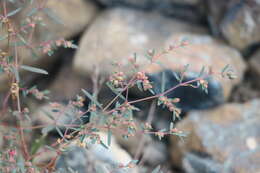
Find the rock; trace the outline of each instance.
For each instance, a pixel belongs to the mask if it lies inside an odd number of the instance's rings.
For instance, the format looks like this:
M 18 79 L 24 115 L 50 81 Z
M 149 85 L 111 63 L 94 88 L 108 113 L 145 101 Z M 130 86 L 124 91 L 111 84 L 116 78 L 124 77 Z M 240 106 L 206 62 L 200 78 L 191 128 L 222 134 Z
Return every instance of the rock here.
M 260 23 L 258 19 L 260 17 L 259 8 L 260 10 L 260 6 L 259 1 L 255 0 L 250 2 L 246 2 L 238 4 L 229 10 L 225 16 L 221 24 L 221 29 L 222 33 L 229 43 L 235 47 L 242 50 L 254 44 L 259 43 L 260 39 L 258 32 L 260 28 Z
M 41 165 L 45 165 L 49 163 L 50 163 L 51 160 L 57 156 L 57 155 L 56 151 L 48 149 L 48 148 L 41 147 L 41 148 L 37 150 L 37 153 L 41 153 L 40 154 L 35 156 L 33 160 L 33 162 L 34 164 L 39 166 Z
M 200 0 L 162 0 L 164 1 L 156 0 L 96 0 L 99 2 L 103 5 L 110 7 L 120 6 L 131 7 L 140 9 L 151 10 L 156 10 L 163 14 L 181 18 L 191 21 L 201 21 L 204 16 L 203 15 L 203 10 L 202 1 Z
M 36 25 L 34 34 L 32 39 L 31 44 L 38 46 L 43 42 L 50 40 L 55 40 L 63 38 L 70 39 L 74 37 L 84 30 L 86 27 L 92 20 L 96 14 L 97 9 L 93 3 L 87 0 L 83 0 L 67 1 L 61 2 L 57 0 L 49 1 L 46 6 L 49 10 L 49 16 L 43 13 L 39 13 L 37 17 L 41 17 L 43 22 L 47 26 Z M 43 51 L 33 50 L 38 55 L 38 59 L 34 57 L 31 51 L 21 46 L 18 51 L 19 58 L 23 60 L 23 64 L 41 68 L 45 69 L 49 67 L 58 57 L 51 57 L 44 55 Z M 26 19 L 27 14 L 32 11 L 33 7 L 37 5 L 37 3 L 35 0 L 31 8 L 26 8 L 17 14 L 14 18 L 14 22 L 17 26 Z M 0 74 L 0 83 L 6 83 L 7 78 L 5 74 Z M 11 6 L 10 4 L 10 9 L 17 9 L 18 3 Z M 9 87 L 8 85 L 1 85 L 0 90 Z M 0 49 L 5 50 L 7 45 L 1 45 Z M 62 24 L 55 22 L 55 18 L 62 22 Z M 28 36 L 23 35 L 26 41 Z M 28 74 L 28 73 L 23 75 L 23 79 Z M 51 18 L 50 16 L 56 16 Z
M 56 163 L 56 169 L 59 171 L 63 171 L 68 172 L 68 167 L 71 167 L 74 171 L 78 171 L 79 173 L 94 172 L 98 172 L 98 170 L 102 170 L 103 172 L 108 173 L 113 170 L 117 173 L 127 173 L 125 172 L 137 173 L 137 168 L 125 169 L 127 168 L 120 169 L 116 168 L 121 164 L 126 165 L 132 161 L 132 159 L 128 153 L 121 148 L 119 146 L 116 142 L 112 136 L 111 140 L 111 144 L 109 148 L 106 148 L 100 144 L 91 144 L 91 140 L 90 142 L 89 139 L 85 139 L 84 142 L 89 147 L 85 148 L 76 146 L 76 142 L 73 142 L 66 150 L 58 159 Z M 107 135 L 104 133 L 99 133 L 102 141 L 106 144 L 107 139 Z
M 258 19 L 260 14 L 259 12 L 260 6 L 259 1 L 255 0 L 247 1 L 240 1 L 232 0 L 226 1 L 222 0 L 218 1 L 211 0 L 207 0 L 208 7 L 210 16 L 210 21 L 208 22 L 212 24 L 212 29 L 216 32 L 221 31 L 221 33 L 225 38 L 232 46 L 241 50 L 244 50 L 257 43 L 259 43 L 260 39 L 258 32 L 260 28 L 260 23 Z
M 132 136 L 127 139 L 125 139 L 119 134 L 115 132 L 115 137 L 119 145 L 126 149 L 132 156 L 135 156 L 139 147 L 141 140 L 145 140 L 143 142 L 143 148 L 140 154 L 141 157 L 142 155 L 142 158 L 146 165 L 156 166 L 166 161 L 168 156 L 166 146 L 164 143 L 157 141 L 156 141 L 149 136 L 147 135 L 136 134 L 135 136 Z
M 234 49 L 227 46 L 223 43 L 210 37 L 203 28 L 195 27 L 183 22 L 176 20 L 170 20 L 161 16 L 156 13 L 145 13 L 133 10 L 117 8 L 118 9 L 107 10 L 98 18 L 84 35 L 80 43 L 80 46 L 76 54 L 74 64 L 74 69 L 79 73 L 90 76 L 93 72 L 94 68 L 98 68 L 101 75 L 106 76 L 116 70 L 110 63 L 117 61 L 121 63 L 125 73 L 129 73 L 132 71 L 127 58 L 135 52 L 138 54 L 137 62 L 143 70 L 147 72 L 154 83 L 156 91 L 161 87 L 161 72 L 166 71 L 167 82 L 165 86 L 169 87 L 174 86 L 177 82 L 172 72 L 176 72 L 183 68 L 184 65 L 190 64 L 190 73 L 187 73 L 186 80 L 192 79 L 197 76 L 203 66 L 212 66 L 215 71 L 219 72 L 223 69 L 225 65 L 230 64 L 237 75 L 237 79 L 233 80 L 210 78 L 209 89 L 209 95 L 203 94 L 198 88 L 194 94 L 195 89 L 186 90 L 182 88 L 179 92 L 181 100 L 186 99 L 188 103 L 193 102 L 193 106 L 183 102 L 181 107 L 187 110 L 194 109 L 208 108 L 222 103 L 228 97 L 233 86 L 241 81 L 245 67 L 245 65 L 239 52 Z M 171 53 L 160 58 L 159 60 L 163 67 L 155 64 L 148 66 L 150 63 L 148 59 L 144 57 L 145 51 L 154 48 L 161 49 L 170 45 L 174 42 L 180 43 L 184 39 L 190 40 L 191 44 L 183 48 L 177 48 Z M 196 98 L 191 95 L 202 95 L 199 103 Z M 102 33 L 102 41 L 100 41 L 100 33 Z M 187 95 L 187 92 L 192 94 Z
M 186 153 L 184 157 L 182 162 L 185 172 L 190 173 L 218 173 L 222 171 L 222 165 L 217 162 L 212 160 L 213 159 L 201 157 L 193 153 Z
M 54 34 L 56 38 L 62 37 L 67 38 L 71 38 L 76 35 L 83 31 L 90 23 L 96 15 L 98 9 L 97 8 L 90 0 L 83 0 L 65 1 L 61 2 L 57 0 L 56 1 L 54 0 L 55 1 L 50 1 L 47 3 L 47 7 L 51 9 L 57 16 L 61 21 L 64 24 L 60 25 L 62 26 L 55 24 L 55 21 L 48 19 L 46 21 L 47 29 Z M 39 33 L 43 33 L 47 31 L 43 31 L 39 31 Z
M 260 68 L 259 70 L 260 64 L 260 50 L 257 50 L 255 54 L 254 52 L 254 56 L 253 54 L 251 58 L 250 56 L 249 65 L 250 68 L 248 68 L 252 71 L 256 78 L 259 78 L 260 76 Z
M 148 144 L 153 142 L 153 141 L 151 137 L 147 135 L 137 134 L 134 136 L 132 136 L 127 139 L 123 138 L 121 133 L 120 135 L 115 129 L 115 132 L 113 132 L 114 135 L 118 144 L 124 148 L 133 156 L 135 156 L 136 153 L 140 143 L 140 140 L 143 136 L 144 138 L 144 145 L 150 145 Z
M 221 164 L 224 172 L 245 173 L 254 173 L 260 171 L 259 163 L 260 151 L 260 147 L 259 113 L 258 108 L 260 105 L 260 100 L 255 100 L 242 104 L 227 104 L 209 111 L 196 111 L 192 112 L 177 125 L 177 128 L 188 133 L 189 134 L 184 142 L 175 137 L 171 137 L 171 149 L 172 163 L 175 165 L 182 165 L 182 160 L 185 159 L 185 154 L 192 152 L 202 153 L 202 154 L 207 155 L 213 160 Z M 196 164 L 196 162 L 189 160 L 190 164 Z M 207 167 L 207 163 L 200 162 Z
M 90 91 L 92 88 L 92 82 L 91 80 L 84 77 L 75 73 L 76 72 L 72 70 L 72 61 L 71 56 L 73 55 L 70 55 L 65 61 L 63 56 L 63 63 L 56 75 L 51 78 L 54 78 L 52 82 L 47 86 L 44 88 L 47 88 L 50 92 L 49 97 L 51 101 L 64 102 L 62 101 L 72 100 L 76 98 L 76 96 L 82 94 L 81 89 L 84 89 Z
M 57 172 L 61 172 L 68 173 L 74 171 L 80 173 L 86 173 L 88 169 L 87 161 L 88 163 L 87 153 L 84 148 L 73 146 L 75 147 L 70 147 L 67 151 L 62 153 L 59 157 L 56 162 L 56 166 Z M 71 170 L 73 171 L 70 171 Z
M 143 153 L 143 159 L 146 165 L 155 166 L 161 165 L 165 163 L 166 162 L 168 158 L 168 154 L 167 149 L 165 144 L 159 141 L 153 141 L 147 145 L 145 145 Z
M 237 86 L 235 88 L 232 92 L 231 96 L 230 97 L 229 102 L 243 103 L 254 99 L 260 98 L 260 93 L 258 85 L 257 87 L 258 78 L 255 77 L 255 75 L 248 75 L 244 77 L 247 79 L 242 82 Z
M 208 15 L 208 20 L 209 26 L 211 30 L 212 33 L 216 36 L 220 36 L 220 27 L 219 27 L 221 22 L 230 6 L 231 6 L 238 1 L 228 0 L 229 1 L 223 0 L 217 0 L 219 1 L 211 0 L 207 0 L 205 1 L 206 7 L 206 12 Z
M 80 46 L 75 56 L 74 68 L 79 74 L 88 75 L 92 73 L 95 67 L 99 67 L 100 75 L 109 74 L 112 72 L 114 67 L 111 63 L 125 59 L 122 63 L 126 64 L 128 63 L 127 58 L 134 53 L 142 55 L 148 50 L 154 48 L 160 48 L 168 37 L 173 33 L 178 32 L 192 31 L 205 32 L 204 28 L 192 27 L 189 24 L 175 20 L 168 19 L 156 13 L 149 13 L 123 8 L 117 8 L 115 9 L 107 10 L 101 14 L 84 34 L 80 42 Z M 100 37 L 100 33 L 102 33 L 102 38 Z

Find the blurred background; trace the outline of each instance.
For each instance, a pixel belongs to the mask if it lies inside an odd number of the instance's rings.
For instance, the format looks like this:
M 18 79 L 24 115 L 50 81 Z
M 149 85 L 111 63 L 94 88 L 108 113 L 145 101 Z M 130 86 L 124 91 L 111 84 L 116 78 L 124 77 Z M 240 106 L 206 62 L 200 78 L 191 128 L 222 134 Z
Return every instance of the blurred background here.
M 159 164 L 164 172 L 175 173 L 260 173 L 260 79 L 260 0 L 254 0 L 50 0 L 45 3 L 55 16 L 47 15 L 41 16 L 46 26 L 35 30 L 35 35 L 32 41 L 36 43 L 41 40 L 45 40 L 64 38 L 73 42 L 79 48 L 75 49 L 58 48 L 51 57 L 40 53 L 35 60 L 32 55 L 21 50 L 20 56 L 25 64 L 47 70 L 50 75 L 42 75 L 21 71 L 22 85 L 30 88 L 37 84 L 38 90 L 50 90 L 49 101 L 66 103 L 80 93 L 83 88 L 91 93 L 94 89 L 93 76 L 98 75 L 99 79 L 105 79 L 116 70 L 112 63 L 119 61 L 126 67 L 118 70 L 127 72 L 128 59 L 136 53 L 139 66 L 146 65 L 143 59 L 148 50 L 154 49 L 157 53 L 172 45 L 175 50 L 161 58 L 161 66 L 151 67 L 144 70 L 152 81 L 155 91 L 159 92 L 162 81 L 162 72 L 165 76 L 165 88 L 169 89 L 178 83 L 173 72 L 179 72 L 188 63 L 189 67 L 185 80 L 191 80 L 198 76 L 203 66 L 211 68 L 219 72 L 228 64 L 237 77 L 232 80 L 219 77 L 208 77 L 208 95 L 199 89 L 189 88 L 180 88 L 168 96 L 182 99 L 178 105 L 183 111 L 181 120 L 176 123 L 176 127 L 189 135 L 182 140 L 177 137 L 167 137 L 161 141 L 149 136 L 144 137 L 136 136 L 127 141 L 115 136 L 115 153 L 96 157 L 102 164 L 107 158 L 106 164 L 113 163 L 115 158 L 121 161 L 136 157 L 136 151 L 141 148 L 137 156 L 143 160 L 138 169 L 130 172 L 149 172 Z M 33 120 L 32 125 L 46 124 L 51 120 L 42 115 L 41 109 L 47 110 L 51 109 L 47 101 L 37 100 L 33 97 L 25 98 L 22 104 L 29 108 Z M 152 109 L 154 116 L 152 124 L 157 129 L 168 128 L 172 114 L 163 108 Z M 69 157 L 74 162 L 83 162 L 84 167 L 74 167 L 80 172 L 87 172 L 88 164 L 84 164 L 83 157 L 87 160 L 88 156 L 74 153 L 81 152 L 81 148 L 74 148 L 69 155 L 62 156 L 58 163 L 58 167 L 72 164 L 65 157 Z M 6 109 L 6 100 L 9 90 L 8 77 L 1 72 L 0 77 L 0 109 Z M 152 103 L 137 104 L 143 110 L 135 114 L 137 121 L 144 121 L 151 110 Z M 115 95 L 106 87 L 102 85 L 99 96 L 99 101 L 106 103 Z M 137 99 L 145 95 L 133 89 L 129 94 L 129 99 Z M 14 18 L 15 24 L 19 24 L 26 14 L 22 10 Z M 45 162 L 54 154 L 45 152 L 36 162 Z M 11 123 L 10 117 L 6 114 L 2 113 L 1 121 Z M 0 131 L 0 146 L 4 147 L 3 135 L 6 128 Z M 9 9 L 15 9 L 19 5 L 19 1 L 10 4 Z M 0 41 L 0 49 L 5 50 L 6 42 Z

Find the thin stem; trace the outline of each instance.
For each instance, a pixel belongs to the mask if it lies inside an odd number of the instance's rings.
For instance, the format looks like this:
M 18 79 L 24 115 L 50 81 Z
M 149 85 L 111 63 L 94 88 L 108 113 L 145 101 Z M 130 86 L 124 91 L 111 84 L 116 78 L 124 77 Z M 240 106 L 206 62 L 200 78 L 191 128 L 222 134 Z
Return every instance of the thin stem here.
M 103 110 L 104 113 L 114 102 L 118 97 L 120 97 L 121 94 L 131 86 L 129 85 L 132 85 L 135 79 L 135 76 L 133 76 L 131 80 L 129 82 L 122 90 L 117 96 L 112 99 L 110 103 L 107 104 L 107 105 Z
M 29 154 L 25 139 L 23 129 L 19 129 L 19 131 L 21 139 L 21 143 L 25 157 L 25 161 L 26 160 L 29 158 Z M 18 92 L 16 94 L 17 105 L 17 109 L 19 113 L 19 126 L 23 125 L 22 124 L 22 112 L 21 107 L 20 96 L 19 89 Z M 15 51 L 15 67 L 18 74 L 19 76 L 19 72 L 18 57 L 18 53 L 16 43 L 14 47 Z M 16 82 L 19 87 L 19 82 L 17 78 L 16 81 Z M 15 42 L 17 41 L 15 38 Z
M 146 122 L 146 123 L 151 124 L 154 117 L 156 107 L 156 103 L 157 102 L 153 101 L 150 107 L 148 115 Z M 136 151 L 135 158 L 134 156 L 135 160 L 138 160 L 140 157 L 145 144 L 145 137 L 143 133 L 138 147 Z

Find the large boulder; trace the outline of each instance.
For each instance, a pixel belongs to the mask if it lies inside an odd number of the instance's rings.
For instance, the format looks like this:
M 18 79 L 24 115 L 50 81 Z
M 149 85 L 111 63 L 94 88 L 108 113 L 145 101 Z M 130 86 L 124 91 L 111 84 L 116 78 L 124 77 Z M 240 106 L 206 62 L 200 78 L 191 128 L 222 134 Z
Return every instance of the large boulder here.
M 43 10 L 38 13 L 36 13 L 38 18 L 38 22 L 42 22 L 45 26 L 38 24 L 35 25 L 33 35 L 31 39 L 28 39 L 28 35 L 21 33 L 21 34 L 27 42 L 27 44 L 37 47 L 32 51 L 24 45 L 18 47 L 18 55 L 22 62 L 27 65 L 48 69 L 57 60 L 57 56 L 47 56 L 46 52 L 42 50 L 38 51 L 38 47 L 43 46 L 39 44 L 43 42 L 47 43 L 50 40 L 55 40 L 63 38 L 67 39 L 71 39 L 76 36 L 85 29 L 95 16 L 97 11 L 97 8 L 92 2 L 83 0 L 67 1 L 62 2 L 57 0 L 48 1 L 46 5 L 47 10 Z M 31 20 L 26 16 L 33 13 L 39 2 L 35 0 L 32 5 L 27 6 L 20 11 L 16 15 L 12 16 L 13 24 L 18 28 L 26 22 Z M 8 85 L 3 85 L 7 80 L 7 76 L 1 72 L 0 77 L 0 91 L 8 87 Z M 20 4 L 18 3 L 11 4 L 7 8 L 11 11 L 18 8 Z M 4 51 L 7 49 L 7 42 L 1 40 L 0 49 Z M 25 73 L 24 76 L 26 76 L 25 82 L 29 78 L 31 79 L 32 77 L 27 77 Z M 1 33 L 3 32 L 1 29 Z
M 260 126 L 259 112 L 260 100 L 255 100 L 242 104 L 227 104 L 213 110 L 205 111 L 198 111 L 192 112 L 177 125 L 177 128 L 190 134 L 184 140 L 184 142 L 175 137 L 171 137 L 171 149 L 172 163 L 175 165 L 181 165 L 185 167 L 190 164 L 195 170 L 197 164 L 197 173 L 200 168 L 205 167 L 209 164 L 213 164 L 215 170 L 219 170 L 219 164 L 222 164 L 221 171 L 214 171 L 217 172 L 224 172 L 245 173 L 254 173 L 260 171 L 259 160 L 260 154 L 259 150 L 260 136 L 259 124 Z M 186 156 L 189 152 L 198 153 L 195 155 Z M 193 159 L 196 157 L 200 158 L 200 162 L 198 159 Z
M 176 20 L 171 20 L 153 12 L 147 13 L 128 9 L 116 8 L 117 9 L 108 10 L 101 14 L 91 26 L 84 34 L 82 38 L 77 52 L 75 58 L 74 65 L 74 69 L 79 73 L 90 77 L 96 67 L 101 75 L 106 76 L 116 70 L 114 65 L 110 65 L 114 62 L 120 62 L 123 70 L 126 74 L 131 72 L 132 67 L 128 61 L 128 57 L 133 55 L 134 51 L 138 54 L 137 61 L 142 70 L 147 72 L 152 80 L 156 93 L 161 86 L 162 72 L 166 72 L 166 88 L 172 87 L 178 83 L 173 73 L 181 70 L 185 65 L 190 64 L 189 73 L 187 73 L 185 80 L 195 79 L 199 72 L 203 66 L 212 66 L 215 71 L 219 72 L 223 69 L 225 65 L 230 64 L 238 77 L 231 82 L 225 79 L 216 79 L 212 77 L 209 78 L 209 94 L 204 94 L 201 89 L 181 90 L 175 93 L 182 94 L 178 97 L 185 99 L 191 99 L 186 102 L 194 102 L 194 105 L 190 106 L 185 103 L 181 106 L 186 109 L 197 109 L 211 107 L 221 103 L 228 97 L 233 86 L 241 80 L 245 69 L 245 65 L 239 52 L 234 49 L 215 39 L 208 35 L 205 29 L 198 27 Z M 186 39 L 190 41 L 190 45 L 174 49 L 174 51 L 159 58 L 160 65 L 156 64 L 149 65 L 149 60 L 144 56 L 147 50 L 155 48 L 157 50 L 163 49 L 168 46 L 173 44 L 177 45 Z M 202 95 L 200 102 L 194 100 L 192 94 L 198 96 Z
M 237 1 L 233 0 L 225 1 L 221 0 L 217 1 L 213 0 L 206 0 L 207 4 L 208 4 L 210 24 L 212 24 L 212 30 L 216 32 L 220 31 L 227 41 L 233 46 L 241 50 L 244 50 L 255 44 L 259 43 L 260 39 L 258 32 L 260 28 L 260 23 L 258 19 L 260 14 L 259 12 L 260 6 L 259 1 L 255 0 L 249 1 Z

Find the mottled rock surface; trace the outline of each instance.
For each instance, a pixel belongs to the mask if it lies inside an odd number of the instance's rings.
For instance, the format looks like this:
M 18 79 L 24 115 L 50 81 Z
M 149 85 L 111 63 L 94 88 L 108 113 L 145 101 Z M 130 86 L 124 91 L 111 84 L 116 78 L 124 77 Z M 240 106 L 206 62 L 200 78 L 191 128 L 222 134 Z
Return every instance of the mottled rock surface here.
M 222 169 L 223 166 L 219 163 L 215 161 L 210 158 L 206 157 L 203 157 L 193 153 L 186 153 L 184 157 L 182 162 L 185 172 L 190 173 L 219 173 L 223 170 Z
M 186 138 L 184 142 L 174 137 L 171 138 L 172 148 L 171 147 L 172 163 L 176 165 L 181 165 L 184 158 L 184 155 L 192 151 L 204 154 L 211 157 L 212 159 L 221 164 L 223 169 L 222 172 L 249 173 L 260 172 L 260 147 L 259 112 L 260 100 L 254 100 L 243 104 L 227 104 L 218 108 L 212 109 L 214 110 L 204 111 L 192 112 L 177 125 L 177 128 L 189 133 L 188 137 Z
M 209 22 L 211 25 L 211 29 L 213 32 L 218 34 L 221 33 L 224 37 L 232 46 L 241 50 L 244 50 L 255 44 L 259 43 L 260 39 L 258 32 L 260 28 L 260 23 L 258 19 L 260 14 L 260 5 L 258 0 L 242 1 L 231 0 L 227 1 L 221 0 L 216 1 L 214 0 L 208 0 L 204 2 L 206 2 L 209 15 Z
M 53 0 L 46 3 L 46 8 L 49 12 L 40 12 L 37 16 L 42 18 L 42 21 L 46 26 L 36 24 L 34 30 L 34 34 L 29 44 L 39 47 L 42 42 L 64 38 L 67 39 L 71 39 L 83 31 L 92 20 L 95 16 L 97 12 L 97 8 L 92 2 L 83 0 L 64 1 L 62 2 L 58 0 Z M 52 63 L 53 63 L 57 60 L 57 56 L 50 57 L 46 55 L 41 51 L 39 51 L 36 48 L 32 51 L 24 46 L 20 46 L 18 49 L 18 55 L 20 60 L 22 58 L 23 64 L 30 65 L 36 67 L 49 69 Z M 25 21 L 27 14 L 31 12 L 34 8 L 38 6 L 36 0 L 30 7 L 22 10 L 16 15 L 13 17 L 15 28 L 19 28 L 21 23 Z M 7 82 L 7 76 L 4 74 L 0 74 L 0 90 L 6 89 L 8 87 Z M 0 45 L 0 49 L 5 51 L 7 47 L 7 41 L 1 41 Z M 14 10 L 19 7 L 19 3 L 10 5 L 9 10 Z M 30 81 L 35 77 L 34 74 L 29 76 L 27 72 L 26 74 L 21 75 L 26 77 Z M 27 40 L 28 35 L 20 34 Z M 37 53 L 38 58 L 34 57 Z M 3 32 L 1 28 L 1 37 Z M 26 81 L 27 79 L 23 80 Z
M 58 171 L 69 172 L 69 166 L 72 170 L 77 171 L 80 173 L 93 172 L 101 172 L 108 173 L 112 171 L 116 173 L 137 173 L 137 168 L 122 168 L 120 169 L 117 167 L 121 164 L 126 166 L 132 159 L 130 155 L 118 145 L 113 137 L 111 139 L 111 144 L 109 148 L 106 148 L 100 144 L 91 144 L 91 141 L 88 139 L 84 140 L 85 145 L 86 143 L 87 148 L 82 147 L 78 147 L 75 142 L 68 146 L 66 150 L 58 159 L 56 163 L 56 168 Z M 103 133 L 100 133 L 101 140 L 106 144 L 107 142 L 107 134 Z

